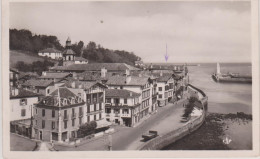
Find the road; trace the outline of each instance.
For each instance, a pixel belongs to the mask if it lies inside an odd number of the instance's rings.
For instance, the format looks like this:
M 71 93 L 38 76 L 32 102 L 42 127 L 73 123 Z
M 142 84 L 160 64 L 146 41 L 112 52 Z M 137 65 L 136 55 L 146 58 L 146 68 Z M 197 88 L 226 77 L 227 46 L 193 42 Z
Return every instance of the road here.
M 159 107 L 157 113 L 152 115 L 146 120 L 142 122 L 142 123 L 135 127 L 125 127 L 119 126 L 115 127 L 116 131 L 116 132 L 112 134 L 112 149 L 113 151 L 122 150 L 132 150 L 136 149 L 144 143 L 141 141 L 141 135 L 146 132 L 150 130 L 157 130 L 159 133 L 159 135 L 165 133 L 165 131 L 169 131 L 169 129 L 173 129 L 178 127 L 181 126 L 180 122 L 180 118 L 183 113 L 184 108 L 183 107 L 183 102 L 179 101 L 179 103 L 177 104 L 168 104 L 167 106 L 163 107 Z M 68 147 L 55 145 L 55 149 L 59 150 L 60 151 L 70 151 L 103 150 L 108 150 L 108 136 L 104 136 L 104 137 L 98 139 L 76 147 Z

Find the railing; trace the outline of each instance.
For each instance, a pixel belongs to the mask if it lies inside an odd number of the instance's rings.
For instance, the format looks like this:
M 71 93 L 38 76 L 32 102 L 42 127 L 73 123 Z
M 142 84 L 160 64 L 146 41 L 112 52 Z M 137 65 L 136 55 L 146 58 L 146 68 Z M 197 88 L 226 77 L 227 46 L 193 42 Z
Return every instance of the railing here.
M 121 117 L 130 117 L 132 116 L 128 113 L 127 115 L 127 113 L 123 113 L 122 115 L 121 113 Z
M 79 115 L 79 117 L 83 117 L 83 112 L 80 112 Z
M 101 113 L 104 111 L 102 110 L 94 110 L 96 111 L 92 111 L 86 114 L 91 115 Z
M 115 113 L 115 117 L 119 117 L 120 116 L 119 113 Z

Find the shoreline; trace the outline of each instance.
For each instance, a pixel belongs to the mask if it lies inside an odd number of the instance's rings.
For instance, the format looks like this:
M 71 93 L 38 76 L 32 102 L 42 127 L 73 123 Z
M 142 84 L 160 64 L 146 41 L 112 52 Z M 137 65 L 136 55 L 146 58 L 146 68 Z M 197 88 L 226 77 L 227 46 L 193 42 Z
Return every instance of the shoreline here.
M 246 131 L 242 133 L 237 130 L 242 130 L 245 126 L 250 128 L 252 121 L 252 115 L 247 114 L 243 113 L 231 114 L 208 113 L 206 117 L 205 121 L 199 129 L 194 132 L 175 142 L 163 148 L 162 150 L 252 150 L 252 141 L 250 135 L 252 131 Z M 226 144 L 222 141 L 226 139 L 226 138 L 231 139 L 230 143 Z M 245 133 L 247 136 L 247 143 L 241 142 L 241 138 L 245 139 Z M 243 144 L 238 148 L 237 143 Z

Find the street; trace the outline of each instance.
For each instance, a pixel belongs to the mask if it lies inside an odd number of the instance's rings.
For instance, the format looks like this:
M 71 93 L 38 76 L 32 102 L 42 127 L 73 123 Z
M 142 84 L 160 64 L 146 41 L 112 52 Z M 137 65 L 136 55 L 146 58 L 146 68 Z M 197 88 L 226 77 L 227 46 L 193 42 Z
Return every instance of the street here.
M 183 113 L 183 102 L 179 101 L 179 103 L 177 104 L 171 104 L 171 103 L 164 107 L 159 107 L 157 113 L 152 115 L 146 120 L 141 123 L 136 127 L 129 127 L 117 126 L 115 127 L 116 131 L 116 132 L 112 134 L 112 149 L 113 151 L 122 150 L 134 150 L 136 149 L 144 143 L 141 141 L 141 135 L 146 132 L 150 130 L 153 130 L 158 131 L 159 135 L 163 134 L 171 130 L 179 128 L 182 124 L 183 123 L 180 123 L 181 116 Z M 77 147 L 68 147 L 56 145 L 55 148 L 56 149 L 60 151 L 70 151 L 103 150 L 108 150 L 108 143 L 107 134 L 106 136 L 99 138 L 95 140 L 79 146 Z

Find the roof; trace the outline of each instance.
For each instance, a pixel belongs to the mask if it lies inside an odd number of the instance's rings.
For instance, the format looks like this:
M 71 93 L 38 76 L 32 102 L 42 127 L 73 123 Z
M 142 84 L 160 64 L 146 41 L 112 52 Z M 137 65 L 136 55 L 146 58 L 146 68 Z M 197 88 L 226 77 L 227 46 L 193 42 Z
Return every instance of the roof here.
M 19 79 L 23 78 L 27 76 L 34 77 L 39 77 L 39 75 L 37 73 L 33 72 L 20 72 Z
M 40 101 L 39 103 L 40 105 L 57 106 L 57 107 L 64 106 L 68 106 L 78 104 L 84 104 L 84 102 L 82 99 L 81 101 L 75 100 L 75 101 L 73 104 L 70 100 L 74 98 L 75 99 L 79 99 L 79 97 L 67 88 L 58 88 L 48 96 L 47 96 Z M 67 104 L 66 105 L 64 104 L 63 103 L 65 99 L 67 100 Z
M 98 82 L 92 81 L 84 81 L 72 80 L 67 82 L 63 85 L 66 87 L 71 88 L 88 89 L 96 85 L 106 88 L 107 88 L 106 86 Z
M 135 61 L 135 64 L 144 64 L 143 61 Z
M 18 70 L 14 68 L 10 68 L 10 71 L 14 72 L 19 74 L 19 71 Z
M 105 77 L 101 77 L 101 73 L 99 72 L 94 72 L 96 73 L 92 72 L 84 72 L 76 75 L 79 80 L 86 81 L 94 81 L 107 80 L 112 76 L 117 76 L 112 74 L 114 73 L 110 72 L 106 72 Z
M 162 74 L 164 75 L 160 76 L 157 78 L 157 82 L 166 82 L 173 76 L 170 74 Z
M 76 71 L 101 71 L 101 68 L 105 68 L 109 71 L 124 71 L 128 69 L 131 71 L 136 70 L 140 70 L 137 68 L 124 63 L 90 63 L 88 64 L 83 64 L 79 65 L 77 64 L 73 64 L 68 66 L 64 66 L 54 67 L 51 69 L 53 70 Z
M 75 56 L 74 61 L 86 61 L 87 63 L 88 60 L 82 57 L 79 57 Z
M 149 77 L 142 77 L 132 76 L 128 77 L 131 78 L 129 82 L 130 83 L 126 83 L 127 77 L 123 76 L 113 76 L 111 77 L 110 77 L 106 84 L 109 85 L 128 85 L 137 86 L 141 86 L 145 85 L 148 81 Z
M 33 92 L 22 89 L 18 89 L 18 95 L 12 95 L 11 93 L 10 98 L 11 99 L 20 98 L 24 98 L 35 97 L 42 96 L 40 94 L 34 93 Z
M 62 53 L 62 52 L 54 48 L 47 48 L 43 50 L 38 51 L 40 52 L 38 53 Z
M 52 79 L 50 78 L 56 79 L 60 79 L 65 78 L 70 75 L 70 73 L 58 72 L 46 72 L 46 75 L 43 75 L 38 78 L 43 79 L 48 78 Z
M 48 87 L 48 86 L 53 84 L 54 83 L 53 80 L 37 80 L 34 79 L 26 81 L 21 85 L 25 86 L 29 86 L 42 87 Z
M 75 55 L 76 53 L 71 49 L 66 49 L 63 53 L 63 55 Z
M 59 88 L 57 89 L 49 95 L 54 96 L 58 96 L 58 91 L 59 93 L 59 95 L 61 98 L 65 98 L 77 96 L 67 88 Z
M 122 89 L 106 89 L 105 93 L 106 95 L 106 97 L 113 97 L 124 98 L 128 98 L 139 97 L 141 94 L 131 91 Z

